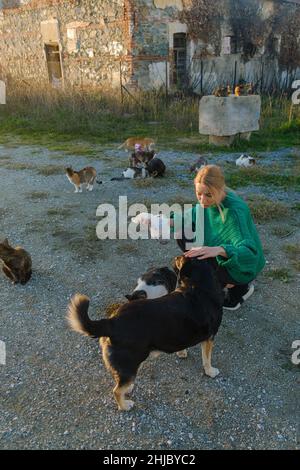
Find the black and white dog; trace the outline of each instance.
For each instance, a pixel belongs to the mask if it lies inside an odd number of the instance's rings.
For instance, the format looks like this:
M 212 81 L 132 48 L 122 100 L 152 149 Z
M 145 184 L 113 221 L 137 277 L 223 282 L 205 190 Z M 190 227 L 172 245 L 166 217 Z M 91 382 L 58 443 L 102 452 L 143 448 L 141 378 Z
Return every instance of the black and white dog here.
M 170 293 L 175 290 L 176 286 L 177 276 L 172 270 L 167 267 L 160 268 L 154 268 L 150 269 L 140 277 L 137 281 L 137 285 L 131 294 L 124 295 L 130 301 L 140 299 L 153 299 L 161 297 Z
M 109 318 L 98 320 L 91 320 L 88 315 L 89 299 L 85 295 L 77 294 L 72 298 L 69 306 L 67 318 L 72 329 L 86 336 L 100 339 L 103 358 L 106 367 L 111 373 L 116 383 L 113 392 L 119 410 L 129 410 L 134 406 L 134 402 L 126 397 L 132 392 L 136 376 L 141 363 L 146 360 L 150 353 L 154 351 L 173 353 L 195 345 L 201 342 L 203 367 L 205 374 L 213 378 L 220 372 L 210 364 L 214 338 L 218 331 L 222 318 L 223 294 L 214 270 L 208 262 L 195 259 L 189 259 L 182 256 L 176 258 L 176 266 L 178 270 L 178 286 L 175 291 L 156 299 L 143 299 L 125 303 Z

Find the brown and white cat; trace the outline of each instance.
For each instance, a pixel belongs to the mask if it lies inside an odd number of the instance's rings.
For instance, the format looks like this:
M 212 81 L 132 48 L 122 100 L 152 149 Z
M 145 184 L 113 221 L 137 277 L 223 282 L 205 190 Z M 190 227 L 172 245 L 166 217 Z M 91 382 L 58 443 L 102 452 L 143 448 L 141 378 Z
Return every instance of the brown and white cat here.
M 66 175 L 69 180 L 75 187 L 75 192 L 82 192 L 82 185 L 85 184 L 87 185 L 87 190 L 91 191 L 93 190 L 93 186 L 97 175 L 96 169 L 92 167 L 86 167 L 79 171 L 76 171 L 69 167 L 67 168 L 66 169 Z M 97 183 L 101 184 L 101 182 Z
M 31 276 L 32 272 L 32 261 L 29 253 L 22 248 L 18 246 L 14 248 L 10 245 L 7 238 L 0 244 L 0 260 L 3 264 L 2 269 L 4 273 L 14 284 L 19 282 L 22 284 L 26 284 L 29 280 Z
M 141 148 L 141 150 L 146 150 L 150 151 L 154 148 L 155 144 L 155 142 L 153 139 L 149 138 L 133 137 L 129 137 L 131 138 L 126 139 L 124 143 L 119 146 L 118 149 L 125 148 L 126 151 L 133 150 L 134 150 L 136 145 L 139 145 Z

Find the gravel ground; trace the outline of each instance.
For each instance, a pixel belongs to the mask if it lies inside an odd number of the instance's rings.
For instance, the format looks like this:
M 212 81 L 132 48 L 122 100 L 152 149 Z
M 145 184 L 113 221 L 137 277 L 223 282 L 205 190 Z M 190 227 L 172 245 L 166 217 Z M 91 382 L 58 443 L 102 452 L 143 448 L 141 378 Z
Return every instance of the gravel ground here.
M 256 292 L 238 312 L 225 312 L 215 345 L 212 364 L 220 369 L 220 375 L 213 380 L 203 375 L 200 346 L 191 348 L 187 359 L 180 359 L 175 355 L 162 355 L 156 359 L 148 359 L 141 367 L 133 394 L 136 405 L 130 413 L 118 413 L 112 394 L 112 378 L 103 365 L 97 342 L 80 336 L 68 330 L 65 320 L 66 307 L 71 296 L 78 291 L 91 297 L 90 313 L 95 319 L 104 315 L 108 304 L 124 301 L 124 293 L 131 291 L 138 276 L 151 266 L 169 265 L 178 250 L 174 241 L 163 246 L 154 240 L 131 240 L 101 241 L 95 239 L 96 209 L 100 203 L 109 202 L 117 205 L 119 195 L 127 195 L 129 202 L 176 202 L 178 197 L 195 200 L 187 168 L 196 158 L 195 154 L 163 150 L 160 154 L 169 171 L 165 179 L 144 185 L 129 181 L 118 183 L 109 181 L 110 177 L 118 175 L 128 160 L 125 154 L 112 148 L 97 148 L 98 154 L 92 158 L 69 155 L 34 146 L 0 145 L 1 198 L 0 203 L 0 238 L 7 236 L 13 244 L 21 244 L 32 254 L 34 274 L 27 286 L 12 286 L 4 276 L 0 275 L 1 340 L 6 342 L 7 364 L 0 366 L 1 382 L 0 448 L 5 449 L 208 449 L 294 449 L 299 447 L 299 368 L 291 363 L 292 342 L 300 338 L 299 317 L 299 272 L 294 271 L 292 279 L 286 283 L 260 275 L 256 282 Z M 300 211 L 293 211 L 293 216 L 281 223 L 293 231 L 285 240 L 273 235 L 272 230 L 278 221 L 258 226 L 267 255 L 267 270 L 274 266 L 292 269 L 288 258 L 281 247 L 286 243 L 299 243 Z M 75 169 L 92 164 L 105 184 L 96 187 L 94 191 L 75 195 L 62 170 L 71 163 Z M 283 171 L 300 157 L 296 148 L 260 154 L 259 165 L 281 165 Z M 300 193 L 252 186 L 239 190 L 242 195 L 259 193 L 288 204 L 300 203 Z M 237 154 L 215 155 L 210 162 L 233 165 Z

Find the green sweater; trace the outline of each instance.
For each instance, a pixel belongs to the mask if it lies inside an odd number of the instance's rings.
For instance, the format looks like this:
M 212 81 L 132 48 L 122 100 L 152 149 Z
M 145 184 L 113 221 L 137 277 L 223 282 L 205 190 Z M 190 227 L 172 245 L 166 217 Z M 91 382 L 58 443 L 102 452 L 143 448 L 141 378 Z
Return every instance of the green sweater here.
M 241 283 L 247 283 L 253 280 L 263 268 L 265 264 L 265 260 L 260 239 L 249 209 L 247 205 L 237 194 L 232 191 L 228 191 L 226 196 L 220 205 L 225 218 L 223 223 L 218 207 L 214 206 L 204 209 L 204 246 L 219 246 L 223 247 L 227 254 L 228 258 L 220 256 L 216 258 L 219 265 L 224 267 L 235 281 Z M 192 219 L 195 224 L 196 212 L 197 205 L 192 208 Z

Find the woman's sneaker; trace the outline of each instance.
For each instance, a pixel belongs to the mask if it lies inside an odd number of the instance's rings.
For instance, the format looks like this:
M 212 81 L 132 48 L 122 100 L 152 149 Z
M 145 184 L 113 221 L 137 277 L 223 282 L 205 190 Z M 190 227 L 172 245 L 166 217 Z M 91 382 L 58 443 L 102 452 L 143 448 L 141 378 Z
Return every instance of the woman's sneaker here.
M 251 284 L 250 285 L 246 284 L 247 285 L 240 285 L 233 287 L 235 288 L 228 289 L 228 293 L 225 299 L 223 306 L 224 309 L 231 310 L 233 311 L 239 309 L 244 301 L 246 300 L 253 294 L 254 290 L 254 286 L 255 285 Z

